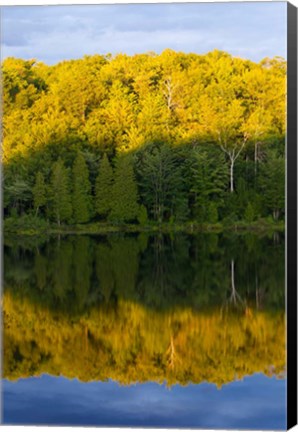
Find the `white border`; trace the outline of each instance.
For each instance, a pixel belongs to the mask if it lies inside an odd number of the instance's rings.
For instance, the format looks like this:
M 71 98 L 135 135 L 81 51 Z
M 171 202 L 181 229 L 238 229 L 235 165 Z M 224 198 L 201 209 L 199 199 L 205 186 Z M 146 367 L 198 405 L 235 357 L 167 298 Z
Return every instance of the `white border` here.
M 87 5 L 110 4 L 124 4 L 128 3 L 132 4 L 145 3 L 197 3 L 197 0 L 161 0 L 163 1 L 155 0 L 148 0 L 144 1 L 140 0 L 104 0 L 100 1 L 96 0 L 88 0 L 85 2 L 82 0 L 63 0 L 65 1 L 49 0 L 45 1 L 39 0 L 20 0 L 16 1 L 10 0 L 0 0 L 0 6 L 19 6 L 42 5 Z M 68 427 L 56 427 L 52 426 L 48 427 L 32 426 L 4 426 L 0 425 L 2 432 L 27 432 L 31 431 L 38 432 L 49 432 L 49 428 L 62 432 L 70 432 L 68 431 L 79 432 L 87 431 L 94 432 L 139 432 L 143 431 L 150 432 L 156 432 L 157 429 L 148 428 L 144 429 L 138 428 L 112 428 L 74 427 L 76 428 Z M 202 432 L 225 432 L 226 430 L 222 429 L 220 430 L 193 429 Z M 181 432 L 181 429 L 158 429 L 162 432 L 167 430 L 170 432 Z M 215 3 L 214 1 L 208 0 L 200 0 L 200 3 Z M 291 0 L 290 2 L 298 8 L 298 0 Z M 298 432 L 298 426 L 296 426 L 290 431 Z M 221 2 L 221 3 L 228 2 L 225 0 L 216 0 L 216 3 Z M 229 2 L 243 2 L 240 0 L 230 0 Z M 245 2 L 257 2 L 254 0 L 245 0 Z M 272 0 L 262 0 L 268 2 L 272 2 Z M 233 432 L 238 432 L 237 430 L 233 429 Z M 275 2 L 279 2 L 279 0 L 273 0 Z M 257 430 L 256 430 L 253 432 L 262 432 Z
M 0 6 L 12 6 L 43 5 L 87 5 L 110 4 L 124 4 L 131 3 L 129 4 L 148 3 L 207 3 L 227 3 L 226 0 L 218 0 L 214 1 L 208 0 L 186 0 L 148 0 L 144 1 L 140 0 L 104 0 L 100 1 L 96 0 L 88 0 L 84 2 L 83 0 L 66 0 L 62 1 L 56 0 L 46 0 L 48 1 L 38 0 L 0 0 Z M 229 2 L 241 2 L 239 3 L 248 2 L 287 2 L 284 0 L 263 0 L 259 1 L 253 0 L 247 0 L 243 1 L 239 0 L 230 0 Z M 289 2 L 298 7 L 298 0 L 292 0 Z

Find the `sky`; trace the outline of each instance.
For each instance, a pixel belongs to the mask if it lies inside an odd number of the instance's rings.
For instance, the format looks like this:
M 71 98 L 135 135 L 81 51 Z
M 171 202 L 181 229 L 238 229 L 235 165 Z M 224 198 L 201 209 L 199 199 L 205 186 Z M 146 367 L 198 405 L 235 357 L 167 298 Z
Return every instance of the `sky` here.
M 5 6 L 1 8 L 2 33 L 1 42 L 1 59 L 11 56 L 27 59 L 35 59 L 51 65 L 63 60 L 80 58 L 85 55 L 126 53 L 130 55 L 152 51 L 159 53 L 168 48 L 178 51 L 191 52 L 203 54 L 215 49 L 224 50 L 235 56 L 250 59 L 257 62 L 266 57 L 280 56 L 286 58 L 286 2 L 243 2 L 241 3 L 198 3 L 87 5 L 33 6 Z

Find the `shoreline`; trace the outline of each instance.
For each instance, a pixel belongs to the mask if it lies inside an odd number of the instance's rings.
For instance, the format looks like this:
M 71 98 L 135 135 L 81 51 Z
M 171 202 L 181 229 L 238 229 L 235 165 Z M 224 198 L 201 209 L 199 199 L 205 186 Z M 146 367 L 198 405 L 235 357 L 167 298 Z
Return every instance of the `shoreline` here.
M 115 233 L 140 233 L 155 234 L 159 233 L 166 234 L 178 233 L 193 234 L 208 234 L 232 233 L 243 234 L 247 233 L 262 234 L 266 234 L 276 232 L 285 232 L 285 222 L 273 223 L 256 221 L 252 223 L 238 222 L 226 225 L 221 223 L 213 224 L 204 223 L 204 224 L 193 223 L 179 224 L 169 224 L 171 223 L 142 225 L 130 224 L 120 224 L 94 223 L 83 225 L 71 225 L 53 226 L 33 228 L 19 228 L 13 229 L 5 227 L 5 222 L 4 220 L 3 235 L 29 236 L 48 235 L 46 236 L 57 235 L 97 235 Z

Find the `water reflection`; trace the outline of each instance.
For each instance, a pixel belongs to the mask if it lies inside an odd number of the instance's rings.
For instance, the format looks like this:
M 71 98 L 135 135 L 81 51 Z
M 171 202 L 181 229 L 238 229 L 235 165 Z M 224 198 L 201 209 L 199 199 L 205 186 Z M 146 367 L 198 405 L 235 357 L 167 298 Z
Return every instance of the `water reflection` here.
M 114 381 L 81 383 L 77 380 L 68 380 L 62 377 L 55 377 L 44 375 L 40 378 L 30 378 L 16 382 L 4 380 L 4 420 L 6 424 L 72 425 L 95 426 L 124 426 L 178 428 L 231 429 L 286 430 L 285 391 L 284 381 L 267 377 L 261 374 L 256 375 L 225 385 L 219 392 L 214 384 L 205 383 L 185 386 L 176 385 L 170 388 L 154 383 L 147 383 L 123 387 Z
M 262 372 L 267 375 L 283 376 L 285 367 L 284 274 L 284 240 L 274 237 L 206 235 L 188 236 L 143 235 L 133 236 L 114 234 L 100 237 L 76 236 L 41 241 L 36 239 L 5 239 L 4 266 L 5 270 L 3 307 L 4 327 L 4 377 L 13 380 L 47 373 L 86 381 L 111 379 L 123 384 L 153 381 L 169 385 L 209 382 L 219 386 L 256 372 Z

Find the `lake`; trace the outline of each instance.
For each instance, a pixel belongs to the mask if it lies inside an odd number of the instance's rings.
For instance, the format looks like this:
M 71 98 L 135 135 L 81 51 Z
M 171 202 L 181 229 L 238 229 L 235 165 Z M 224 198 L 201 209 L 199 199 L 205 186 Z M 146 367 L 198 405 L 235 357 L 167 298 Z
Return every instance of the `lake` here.
M 4 339 L 3 380 L 3 423 L 10 424 L 117 426 L 234 429 L 286 429 L 285 282 L 284 254 L 285 247 L 283 234 L 262 235 L 242 234 L 114 234 L 92 236 L 74 235 L 40 238 L 7 236 L 4 240 L 4 281 L 3 304 Z

